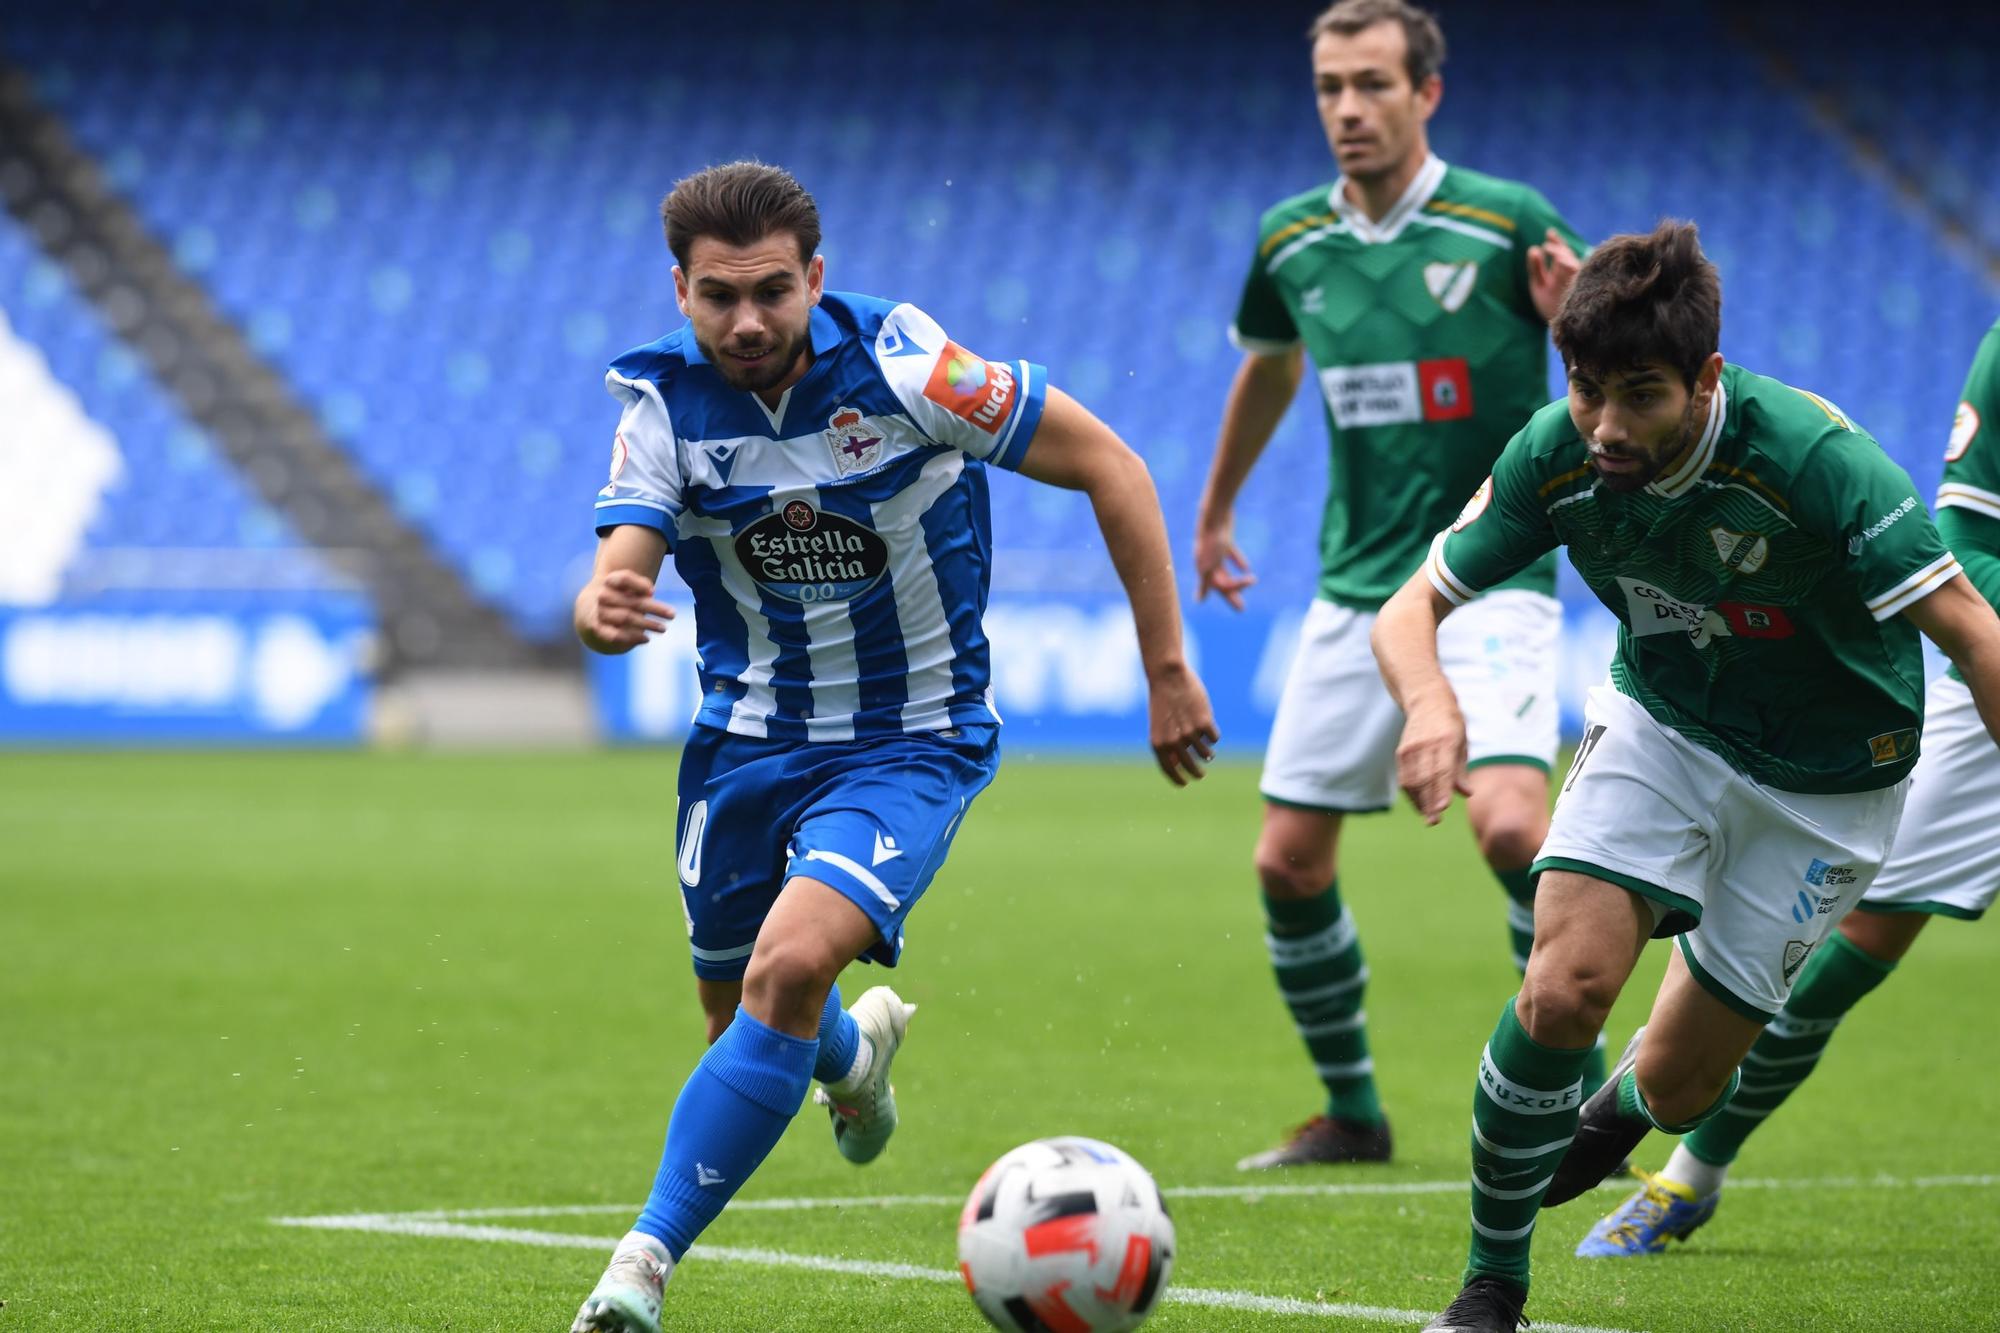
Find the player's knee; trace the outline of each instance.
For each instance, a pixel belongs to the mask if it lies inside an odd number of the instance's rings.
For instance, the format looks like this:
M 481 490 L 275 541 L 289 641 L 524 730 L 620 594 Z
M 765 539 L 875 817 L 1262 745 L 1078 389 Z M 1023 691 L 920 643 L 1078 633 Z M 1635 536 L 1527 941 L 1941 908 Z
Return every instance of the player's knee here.
M 1524 981 L 1517 1005 L 1517 1015 L 1531 1038 L 1542 1044 L 1560 1048 L 1573 1048 L 1591 1043 L 1601 1031 L 1617 996 L 1618 986 L 1608 975 L 1588 967 L 1553 967 L 1540 964 L 1539 954 Z
M 1516 870 L 1529 866 L 1539 853 L 1548 829 L 1548 819 L 1537 809 L 1525 806 L 1518 810 L 1503 811 L 1482 823 L 1477 832 L 1479 851 L 1489 866 L 1499 870 Z
M 744 1005 L 753 1012 L 790 1020 L 809 1013 L 815 1017 L 844 962 L 834 956 L 820 939 L 806 937 L 767 939 L 760 936 L 744 978 Z
M 1253 860 L 1259 881 L 1266 896 L 1283 901 L 1294 901 L 1316 897 L 1328 890 L 1334 879 L 1334 868 L 1330 858 L 1307 853 L 1271 839 L 1262 839 L 1257 845 Z

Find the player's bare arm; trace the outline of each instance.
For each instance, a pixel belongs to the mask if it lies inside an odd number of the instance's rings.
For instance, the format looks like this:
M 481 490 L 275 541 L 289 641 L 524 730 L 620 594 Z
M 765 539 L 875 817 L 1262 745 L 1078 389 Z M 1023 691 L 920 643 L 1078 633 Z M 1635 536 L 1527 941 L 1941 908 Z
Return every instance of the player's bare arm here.
M 1198 514 L 1195 554 L 1198 601 L 1214 590 L 1235 610 L 1243 610 L 1243 592 L 1257 580 L 1233 539 L 1233 510 L 1236 497 L 1295 395 L 1303 373 L 1303 352 L 1297 346 L 1276 354 L 1249 353 L 1237 371 L 1226 402 L 1215 455 Z
M 1453 608 L 1420 570 L 1382 607 L 1370 638 L 1385 684 L 1407 718 L 1396 755 L 1399 784 L 1428 823 L 1436 825 L 1455 793 L 1469 796 L 1466 727 L 1454 693 L 1440 665 L 1437 646 L 1438 626 Z
M 1170 549 L 1157 494 L 1144 462 L 1107 426 L 1067 394 L 1051 388 L 1043 416 L 1020 470 L 1035 480 L 1088 494 L 1100 529 L 1131 604 L 1149 690 L 1150 742 L 1161 770 L 1176 786 L 1201 777 L 1218 736 L 1206 691 L 1186 660 Z
M 1545 323 L 1553 319 L 1555 312 L 1574 281 L 1582 262 L 1563 236 L 1551 226 L 1546 232 L 1544 243 L 1531 247 L 1527 254 L 1530 294 L 1534 307 Z
M 1965 680 L 1987 730 L 2000 742 L 2000 618 L 1968 579 L 1960 573 L 1902 613 L 1958 667 Z
M 664 631 L 676 612 L 654 597 L 655 583 L 668 548 L 664 537 L 656 530 L 627 524 L 614 528 L 600 540 L 592 576 L 574 602 L 574 627 L 580 641 L 590 650 L 608 655 L 622 654 Z

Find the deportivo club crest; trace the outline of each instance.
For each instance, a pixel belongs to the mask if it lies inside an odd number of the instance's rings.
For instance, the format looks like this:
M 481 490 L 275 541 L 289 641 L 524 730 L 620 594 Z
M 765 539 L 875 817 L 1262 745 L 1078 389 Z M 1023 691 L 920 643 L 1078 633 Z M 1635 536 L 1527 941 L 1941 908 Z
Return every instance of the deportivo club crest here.
M 872 428 L 859 410 L 844 406 L 836 409 L 830 418 L 826 436 L 839 475 L 844 476 L 870 469 L 880 462 L 882 457 L 882 436 Z
M 1464 261 L 1457 263 L 1431 263 L 1424 266 L 1423 275 L 1427 289 L 1447 313 L 1455 313 L 1466 303 L 1476 283 L 1478 266 L 1477 261 Z

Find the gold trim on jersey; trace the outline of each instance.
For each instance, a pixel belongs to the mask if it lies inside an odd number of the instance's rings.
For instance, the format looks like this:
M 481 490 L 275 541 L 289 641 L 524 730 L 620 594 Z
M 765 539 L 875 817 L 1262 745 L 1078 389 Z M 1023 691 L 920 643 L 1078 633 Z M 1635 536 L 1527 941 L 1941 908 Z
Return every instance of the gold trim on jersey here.
M 1560 487 L 1591 474 L 1594 470 L 1588 462 L 1577 468 L 1548 480 L 1538 489 L 1538 497 L 1545 498 Z
M 1313 215 L 1290 223 L 1276 230 L 1261 243 L 1259 249 L 1259 258 L 1267 258 L 1274 249 L 1284 241 L 1304 231 L 1336 222 L 1336 216 L 1331 213 Z
M 1707 470 L 1718 472 L 1741 481 L 1782 510 L 1789 514 L 1790 506 L 1786 499 L 1751 471 L 1718 461 L 1711 461 Z
M 1486 222 L 1512 233 L 1518 229 L 1514 220 L 1498 213 L 1474 206 L 1438 200 L 1433 200 L 1425 206 L 1426 211 L 1442 212 L 1465 218 Z

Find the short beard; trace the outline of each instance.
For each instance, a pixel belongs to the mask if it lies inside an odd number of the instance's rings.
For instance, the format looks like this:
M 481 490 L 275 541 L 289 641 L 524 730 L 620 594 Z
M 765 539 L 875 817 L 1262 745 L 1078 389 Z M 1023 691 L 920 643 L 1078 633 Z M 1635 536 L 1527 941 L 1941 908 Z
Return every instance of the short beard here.
M 785 379 L 799 360 L 808 336 L 803 333 L 792 338 L 776 351 L 764 364 L 746 371 L 737 369 L 709 343 L 697 336 L 697 346 L 724 381 L 733 389 L 752 393 L 768 391 Z
M 1680 428 L 1671 444 L 1646 459 L 1647 466 L 1638 472 L 1624 475 L 1597 474 L 1597 482 L 1607 491 L 1620 494 L 1637 491 L 1653 483 L 1670 462 L 1681 457 L 1706 422 L 1697 420 L 1695 399 L 1691 396 L 1684 412 Z

